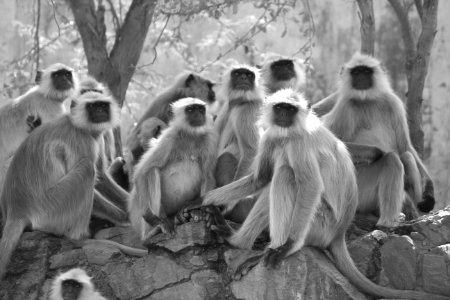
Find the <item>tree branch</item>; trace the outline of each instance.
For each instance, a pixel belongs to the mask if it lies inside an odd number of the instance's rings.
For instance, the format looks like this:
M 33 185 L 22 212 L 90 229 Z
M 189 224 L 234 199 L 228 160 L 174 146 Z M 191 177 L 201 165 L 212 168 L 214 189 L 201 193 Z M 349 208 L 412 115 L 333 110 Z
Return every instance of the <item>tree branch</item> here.
M 371 55 L 374 55 L 375 39 L 375 22 L 373 6 L 373 0 L 356 0 L 360 11 L 361 25 L 360 29 L 361 35 L 361 52 Z
M 412 31 L 408 17 L 408 13 L 407 9 L 403 6 L 402 2 L 397 0 L 388 0 L 395 12 L 397 16 L 401 26 L 402 36 L 404 44 L 407 57 L 413 57 L 415 54 L 415 45 L 413 36 Z
M 423 18 L 423 5 L 422 0 L 414 0 L 415 5 L 419 16 L 422 21 Z

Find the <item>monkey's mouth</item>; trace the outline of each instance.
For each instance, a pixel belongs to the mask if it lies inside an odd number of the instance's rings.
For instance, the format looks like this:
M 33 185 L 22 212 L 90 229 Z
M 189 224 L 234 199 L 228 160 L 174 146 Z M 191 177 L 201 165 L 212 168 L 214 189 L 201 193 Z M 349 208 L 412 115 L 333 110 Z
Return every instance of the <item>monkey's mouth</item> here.
M 70 89 L 73 87 L 73 84 L 69 82 L 64 82 L 60 83 L 58 86 L 54 87 L 57 89 L 55 90 L 64 91 Z
M 292 126 L 293 122 L 294 121 L 288 120 L 276 120 L 274 123 L 278 126 L 283 128 L 287 128 Z
M 199 119 L 194 119 L 190 121 L 190 125 L 193 127 L 199 127 L 204 125 L 205 123 L 205 122 L 204 118 L 197 118 Z
M 91 117 L 91 122 L 94 123 L 101 123 L 108 122 L 110 121 L 110 117 L 109 114 L 105 113 L 98 113 L 92 116 Z
M 281 81 L 286 81 L 290 80 L 295 77 L 295 73 L 294 73 L 291 71 L 286 71 L 288 72 L 280 73 L 275 76 L 276 78 L 277 79 Z
M 251 88 L 253 87 L 249 84 L 245 83 L 239 83 L 238 85 L 237 83 L 235 88 L 238 90 L 243 90 L 245 91 L 253 89 Z

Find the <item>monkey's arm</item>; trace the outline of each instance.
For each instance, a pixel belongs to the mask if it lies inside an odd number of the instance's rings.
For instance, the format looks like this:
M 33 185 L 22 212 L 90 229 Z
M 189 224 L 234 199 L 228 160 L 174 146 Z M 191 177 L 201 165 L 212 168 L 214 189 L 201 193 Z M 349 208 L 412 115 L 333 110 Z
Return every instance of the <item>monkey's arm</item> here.
M 214 173 L 216 165 L 217 151 L 217 138 L 210 137 L 211 142 L 207 146 L 208 149 L 206 149 L 207 152 L 203 159 L 202 168 L 202 182 L 200 194 L 202 196 L 216 187 L 216 183 Z
M 237 139 L 238 145 L 240 152 L 240 158 L 235 175 L 234 180 L 236 180 L 247 174 L 248 174 L 251 164 L 256 154 L 259 138 L 259 134 L 258 129 L 256 125 L 257 119 L 257 108 L 252 105 L 246 105 L 240 109 L 239 113 L 236 117 L 236 121 L 233 125 L 233 129 Z
M 368 164 L 372 163 L 382 157 L 386 153 L 377 147 L 372 145 L 366 145 L 349 142 L 345 142 L 347 148 L 351 154 L 354 165 L 364 164 Z
M 338 92 L 335 92 L 323 99 L 313 105 L 312 104 L 312 109 L 316 114 L 316 115 L 320 117 L 330 112 L 333 108 L 337 101 L 338 96 Z

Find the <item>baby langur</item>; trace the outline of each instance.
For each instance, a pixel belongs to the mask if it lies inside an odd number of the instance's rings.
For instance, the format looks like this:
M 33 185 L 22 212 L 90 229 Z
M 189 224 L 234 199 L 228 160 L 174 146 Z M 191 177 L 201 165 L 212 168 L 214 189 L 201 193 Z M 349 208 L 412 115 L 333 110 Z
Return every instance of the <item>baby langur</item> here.
M 118 123 L 118 106 L 109 97 L 93 92 L 89 92 L 78 97 L 70 114 L 64 115 L 55 121 L 45 124 L 34 130 L 20 146 L 14 156 L 6 176 L 4 189 L 0 199 L 1 208 L 5 221 L 2 238 L 0 242 L 0 279 L 6 271 L 7 265 L 25 227 L 29 226 L 33 229 L 64 236 L 76 240 L 89 236 L 89 223 L 93 207 L 94 189 L 96 174 L 95 165 L 98 157 L 99 139 L 104 131 L 108 130 Z M 138 249 L 132 249 L 110 241 L 104 241 L 110 244 L 115 244 L 124 252 L 136 255 L 144 255 L 146 251 Z
M 97 179 L 96 181 L 94 197 L 93 214 L 98 217 L 108 220 L 117 225 L 122 225 L 128 221 L 128 200 L 129 194 L 114 181 L 108 171 L 107 168 L 114 155 L 114 138 L 112 128 L 103 132 L 102 136 L 99 140 L 98 158 L 96 162 Z M 107 88 L 92 77 L 87 77 L 80 82 L 80 95 L 87 93 L 97 94 L 110 98 L 115 101 Z M 76 101 L 72 103 L 77 104 Z
M 248 66 L 243 65 L 232 68 L 224 75 L 221 90 L 221 96 L 228 102 L 222 107 L 214 126 L 219 134 L 219 155 L 215 175 L 217 186 L 222 186 L 239 179 L 248 173 L 251 164 L 256 154 L 257 146 L 259 139 L 259 130 L 256 123 L 264 97 L 263 87 L 260 86 L 259 74 L 258 70 Z M 245 219 L 253 204 L 252 200 L 240 204 L 232 211 L 227 213 L 227 217 L 236 222 L 241 223 Z
M 261 69 L 261 77 L 268 94 L 272 94 L 281 89 L 290 88 L 299 91 L 305 87 L 306 77 L 302 62 L 296 58 L 290 58 L 279 56 L 270 56 L 264 63 Z
M 62 64 L 58 63 L 50 66 L 43 71 L 38 71 L 36 78 L 36 85 L 24 94 L 17 98 L 6 103 L 0 107 L 0 194 L 2 188 L 3 182 L 7 169 L 6 165 L 19 146 L 31 132 L 37 127 L 59 117 L 65 112 L 64 101 L 74 95 L 77 89 L 77 77 L 75 72 L 70 68 Z
M 379 213 L 378 226 L 395 227 L 405 199 L 405 189 L 407 195 L 416 204 L 420 211 L 425 212 L 432 210 L 435 204 L 432 179 L 411 143 L 405 108 L 402 102 L 393 91 L 389 83 L 388 78 L 377 59 L 369 56 L 357 53 L 344 67 L 341 73 L 341 80 L 336 104 L 332 110 L 323 117 L 324 123 L 341 141 L 364 145 L 374 146 L 382 150 L 384 155 L 373 163 L 369 164 L 357 165 L 357 174 L 359 194 L 359 202 L 358 211 Z M 424 192 L 422 194 L 422 177 L 426 180 Z
M 350 257 L 345 240 L 345 233 L 353 218 L 358 204 L 355 171 L 351 158 L 344 144 L 333 135 L 308 108 L 306 100 L 290 89 L 275 92 L 267 101 L 262 119 L 267 129 L 262 137 L 251 173 L 237 181 L 208 193 L 204 198 L 203 205 L 224 205 L 229 208 L 234 206 L 241 199 L 252 193 L 258 193 L 259 197 L 249 215 L 239 230 L 227 238 L 233 246 L 250 249 L 257 236 L 268 226 L 271 240 L 265 252 L 258 260 L 262 258 L 266 266 L 273 267 L 278 265 L 282 259 L 296 252 L 306 246 L 315 246 L 330 251 L 338 269 L 357 287 L 367 293 L 383 298 L 428 299 L 448 299 L 448 298 L 411 291 L 400 291 L 376 285 L 361 274 Z M 251 259 L 239 267 L 236 276 L 244 275 L 258 262 Z M 215 215 L 220 218 L 220 214 Z
M 202 100 L 191 98 L 186 98 L 175 102 L 172 106 L 174 113 L 174 119 L 170 122 L 168 127 L 157 140 L 153 140 L 152 147 L 144 155 L 136 167 L 130 205 L 130 219 L 137 232 L 141 234 L 141 238 L 145 240 L 161 230 L 166 233 L 173 233 L 173 224 L 171 219 L 180 209 L 193 203 L 207 192 L 215 187 L 214 171 L 217 154 L 217 135 L 214 130 L 212 117 L 207 110 L 206 104 Z
M 54 280 L 52 284 L 51 291 L 49 296 L 49 300 L 108 300 L 96 291 L 91 279 L 83 269 L 79 268 L 75 268 L 68 271 L 58 275 Z

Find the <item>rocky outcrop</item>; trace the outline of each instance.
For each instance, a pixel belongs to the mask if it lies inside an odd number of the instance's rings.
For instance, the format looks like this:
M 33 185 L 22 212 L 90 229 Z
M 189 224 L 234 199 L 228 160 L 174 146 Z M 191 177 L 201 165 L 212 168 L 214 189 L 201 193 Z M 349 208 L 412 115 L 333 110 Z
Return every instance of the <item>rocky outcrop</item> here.
M 51 282 L 56 274 L 77 266 L 84 268 L 92 278 L 97 289 L 108 299 L 317 299 L 369 299 L 357 290 L 336 268 L 325 252 L 309 247 L 283 261 L 278 269 L 270 270 L 259 264 L 239 280 L 235 280 L 233 274 L 240 265 L 248 259 L 259 255 L 261 251 L 237 250 L 217 241 L 214 235 L 208 231 L 203 223 L 188 223 L 178 227 L 174 238 L 162 234 L 154 237 L 149 245 L 149 255 L 144 257 L 130 257 L 123 254 L 114 246 L 94 243 L 82 246 L 78 243 L 37 232 L 25 232 L 10 264 L 6 277 L 0 284 L 0 299 L 47 299 Z M 354 225 L 350 230 L 348 245 L 353 258 L 361 271 L 372 280 L 382 285 L 403 289 L 414 289 L 450 295 L 450 208 L 405 224 L 388 233 L 378 230 L 368 231 Z M 101 230 L 96 234 L 96 238 L 108 239 L 136 247 L 142 247 L 137 237 L 129 228 L 114 227 Z

